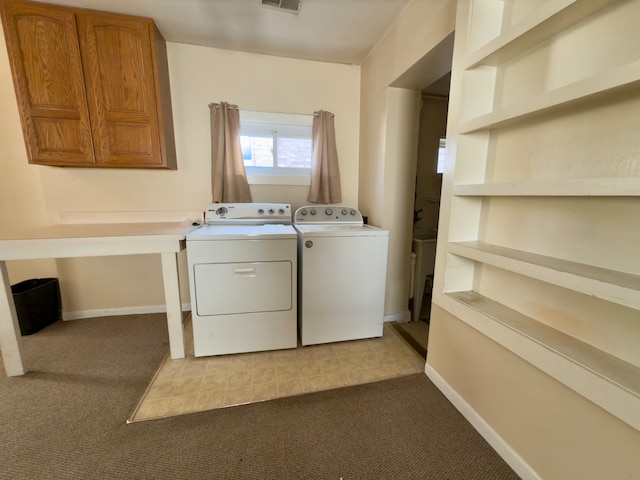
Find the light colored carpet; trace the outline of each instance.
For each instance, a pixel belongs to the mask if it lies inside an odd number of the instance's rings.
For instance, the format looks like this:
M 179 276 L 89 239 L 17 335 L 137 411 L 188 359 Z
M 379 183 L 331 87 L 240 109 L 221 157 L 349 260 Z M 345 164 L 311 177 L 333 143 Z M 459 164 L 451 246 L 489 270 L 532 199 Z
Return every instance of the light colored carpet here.
M 141 395 L 168 348 L 165 315 L 138 315 L 56 323 L 25 339 L 23 352 L 30 372 L 26 376 L 8 378 L 0 368 L 0 479 L 5 480 L 147 480 L 178 479 L 201 480 L 308 479 L 312 480 L 427 479 L 510 480 L 518 477 L 422 373 L 383 381 L 127 425 L 125 419 Z

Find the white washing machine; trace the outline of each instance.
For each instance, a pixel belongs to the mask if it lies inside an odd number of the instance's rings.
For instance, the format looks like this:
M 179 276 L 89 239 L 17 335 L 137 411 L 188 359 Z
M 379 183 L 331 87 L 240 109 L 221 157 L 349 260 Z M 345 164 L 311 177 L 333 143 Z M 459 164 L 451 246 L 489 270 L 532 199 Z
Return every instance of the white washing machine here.
M 195 356 L 204 356 L 292 348 L 297 347 L 297 234 L 291 224 L 291 208 L 289 204 L 236 203 L 232 204 L 211 204 L 205 214 L 205 224 L 186 235 Z
M 314 205 L 298 208 L 294 215 L 294 226 L 298 233 L 299 264 L 298 291 L 298 322 L 301 345 L 308 345 L 382 336 L 384 314 L 388 245 L 388 231 L 364 224 L 361 213 L 355 208 L 327 205 Z

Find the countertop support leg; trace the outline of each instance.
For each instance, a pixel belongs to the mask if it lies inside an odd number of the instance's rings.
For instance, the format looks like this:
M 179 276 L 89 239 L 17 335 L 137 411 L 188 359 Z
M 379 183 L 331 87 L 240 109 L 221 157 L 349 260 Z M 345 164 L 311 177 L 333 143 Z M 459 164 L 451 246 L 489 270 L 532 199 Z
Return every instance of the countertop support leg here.
M 18 376 L 26 373 L 22 358 L 22 339 L 7 271 L 5 261 L 0 261 L 0 349 L 5 369 L 7 376 Z
M 184 337 L 183 329 L 178 270 L 177 265 L 177 254 L 172 252 L 161 253 L 165 298 L 167 313 L 167 320 L 170 350 L 170 355 L 172 359 L 179 359 L 185 357 Z

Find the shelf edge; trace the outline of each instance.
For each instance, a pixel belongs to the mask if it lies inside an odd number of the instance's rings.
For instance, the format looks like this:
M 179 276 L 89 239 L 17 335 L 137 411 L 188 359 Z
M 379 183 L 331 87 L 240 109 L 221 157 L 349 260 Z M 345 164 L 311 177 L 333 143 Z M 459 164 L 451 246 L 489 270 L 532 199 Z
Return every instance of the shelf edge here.
M 640 311 L 640 276 L 556 258 L 526 252 L 476 241 L 470 242 L 452 242 L 448 244 L 448 252 L 472 260 L 526 276 L 587 295 Z
M 595 368 L 583 365 L 568 355 L 535 339 L 529 334 L 492 315 L 472 306 L 461 300 L 458 296 L 472 294 L 483 297 L 475 292 L 453 292 L 444 294 L 437 303 L 443 308 L 462 321 L 498 343 L 513 353 L 590 401 L 604 409 L 640 432 L 640 392 L 630 386 L 620 385 L 620 382 L 612 381 Z M 640 372 L 640 368 L 618 359 L 621 364 L 631 365 L 632 370 Z M 567 335 L 575 342 L 585 343 Z M 541 323 L 532 319 L 528 319 L 532 322 Z M 552 331 L 551 327 L 542 326 Z
M 453 186 L 453 195 L 460 196 L 573 196 L 581 197 L 596 196 L 623 196 L 636 197 L 640 196 L 640 178 L 609 177 L 611 178 L 593 178 L 530 182 L 479 183 L 475 184 L 459 184 Z
M 552 37 L 563 30 L 575 25 L 615 2 L 617 0 L 557 0 L 542 7 L 533 15 L 520 22 L 498 37 L 476 50 L 467 57 L 464 69 L 468 70 L 480 65 L 486 65 L 495 66 L 508 60 L 544 41 Z
M 467 134 L 483 130 L 488 130 L 523 121 L 549 112 L 559 108 L 577 104 L 624 89 L 629 89 L 640 82 L 640 59 L 597 75 L 575 82 L 536 96 L 528 98 L 523 101 L 463 122 L 460 126 L 459 134 Z

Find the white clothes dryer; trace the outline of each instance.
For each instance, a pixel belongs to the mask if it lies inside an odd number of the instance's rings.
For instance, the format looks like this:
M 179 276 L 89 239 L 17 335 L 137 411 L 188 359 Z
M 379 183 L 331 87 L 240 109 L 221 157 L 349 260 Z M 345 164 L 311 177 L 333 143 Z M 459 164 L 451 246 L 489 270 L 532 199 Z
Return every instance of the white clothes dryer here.
M 291 208 L 289 204 L 240 203 L 236 204 L 211 204 L 205 214 L 205 225 L 186 235 L 195 356 L 204 356 L 292 348 L 297 347 L 297 234 L 291 224 Z
M 309 345 L 383 336 L 383 329 L 388 247 L 388 231 L 364 224 L 362 214 L 356 208 L 328 205 L 312 205 L 298 208 L 294 215 L 294 226 L 298 233 L 299 268 L 298 285 L 298 327 L 302 345 Z

